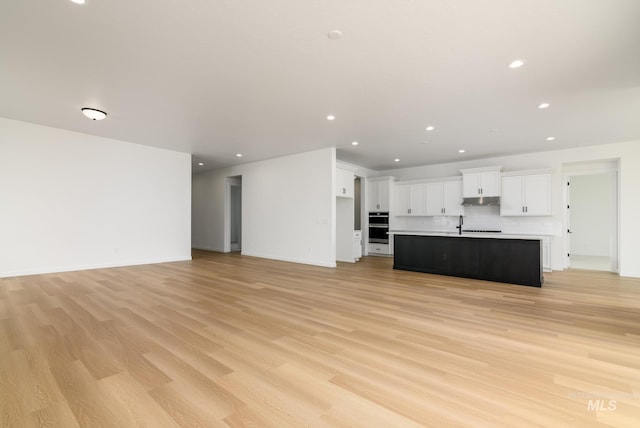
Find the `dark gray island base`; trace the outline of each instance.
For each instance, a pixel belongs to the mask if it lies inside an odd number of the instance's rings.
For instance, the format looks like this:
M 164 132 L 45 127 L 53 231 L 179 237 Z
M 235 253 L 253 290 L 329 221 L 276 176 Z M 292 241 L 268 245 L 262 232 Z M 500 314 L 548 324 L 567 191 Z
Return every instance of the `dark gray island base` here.
M 541 241 L 534 239 L 515 239 L 455 236 L 430 236 L 397 234 L 394 238 L 394 269 L 405 270 L 453 276 L 501 282 L 521 285 L 541 287 L 543 282 L 541 254 Z

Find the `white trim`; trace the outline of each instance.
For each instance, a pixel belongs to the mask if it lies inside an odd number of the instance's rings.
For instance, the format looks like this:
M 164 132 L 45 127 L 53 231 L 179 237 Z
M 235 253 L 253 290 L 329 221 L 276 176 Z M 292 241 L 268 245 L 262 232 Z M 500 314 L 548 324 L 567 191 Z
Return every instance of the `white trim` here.
M 207 245 L 204 246 L 201 245 L 197 246 L 193 246 L 192 248 L 194 249 L 207 251 L 220 252 L 225 252 L 224 249 L 225 248 L 206 246 Z
M 486 172 L 495 172 L 493 171 L 501 172 L 502 168 L 502 166 L 491 166 L 487 167 L 472 168 L 464 169 L 460 169 L 460 171 L 464 176 L 464 174 L 468 174 Z
M 185 261 L 191 261 L 193 257 L 189 256 L 187 257 L 166 258 L 158 259 L 152 259 L 142 260 L 112 264 L 99 264 L 85 265 L 71 266 L 52 268 L 44 268 L 24 271 L 0 272 L 0 278 L 5 278 L 32 275 L 36 275 L 67 272 L 98 269 L 116 268 L 134 266 Z
M 232 251 L 231 244 L 231 186 L 242 186 L 242 174 L 239 175 L 229 176 L 225 177 L 224 204 L 224 231 L 223 252 L 227 253 Z M 242 247 L 242 242 L 240 242 L 240 246 Z M 243 239 L 241 234 L 241 241 Z
M 619 276 L 624 277 L 636 278 L 640 278 L 640 272 L 621 272 L 620 271 Z
M 337 266 L 335 262 L 331 263 L 327 263 L 314 260 L 283 257 L 281 257 L 272 255 L 242 250 L 241 255 L 281 261 L 288 262 L 303 264 L 318 266 L 323 267 L 334 268 Z
M 517 176 L 533 175 L 552 174 L 553 170 L 549 168 L 549 169 L 524 170 L 523 170 L 504 172 L 502 172 L 501 175 L 502 177 Z
M 402 180 L 396 181 L 393 183 L 399 185 L 412 184 L 424 184 L 428 183 L 447 182 L 451 182 L 462 181 L 463 177 L 461 176 L 454 176 L 450 177 L 440 177 L 434 178 L 422 179 Z
M 615 190 L 613 193 L 614 197 L 616 226 L 615 239 L 616 239 L 614 252 L 609 254 L 612 265 L 609 271 L 624 276 L 636 277 L 635 274 L 623 275 L 620 271 L 620 252 L 621 248 L 620 229 L 620 197 L 621 185 L 620 187 L 619 159 L 580 163 L 577 165 L 570 164 L 566 165 L 562 165 L 562 173 L 563 221 L 564 225 L 562 235 L 564 243 L 563 262 L 563 270 L 570 268 L 570 256 L 564 256 L 564 254 L 570 254 L 570 239 L 569 235 L 566 231 L 570 228 L 568 212 L 567 206 L 569 206 L 569 191 L 567 183 L 571 181 L 571 177 L 578 176 L 609 174 L 613 175 Z
M 374 177 L 362 177 L 369 181 L 394 181 L 396 178 L 392 176 L 378 176 Z

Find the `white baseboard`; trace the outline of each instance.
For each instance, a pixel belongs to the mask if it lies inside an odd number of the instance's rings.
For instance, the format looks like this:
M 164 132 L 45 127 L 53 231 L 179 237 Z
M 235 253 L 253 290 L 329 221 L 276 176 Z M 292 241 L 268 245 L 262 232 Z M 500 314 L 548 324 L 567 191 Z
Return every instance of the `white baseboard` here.
M 224 252 L 224 248 L 215 247 L 205 246 L 194 246 L 196 245 L 192 246 L 193 249 L 209 251 L 220 252 Z
M 272 254 L 265 254 L 246 251 L 243 250 L 241 253 L 243 255 L 274 260 L 304 264 L 318 266 L 323 267 L 336 268 L 336 262 L 331 263 L 315 260 L 284 257 L 271 255 Z
M 623 271 L 625 272 L 621 272 L 618 274 L 622 277 L 639 278 L 640 278 L 640 273 L 636 272 L 631 272 Z
M 30 269 L 22 271 L 18 271 L 0 272 L 0 278 L 16 277 L 21 276 L 36 275 L 87 270 L 110 268 L 133 266 L 142 265 L 163 263 L 185 261 L 193 260 L 190 255 L 187 257 L 165 258 L 155 259 L 146 259 L 142 260 L 126 261 L 115 263 L 96 264 L 53 267 Z

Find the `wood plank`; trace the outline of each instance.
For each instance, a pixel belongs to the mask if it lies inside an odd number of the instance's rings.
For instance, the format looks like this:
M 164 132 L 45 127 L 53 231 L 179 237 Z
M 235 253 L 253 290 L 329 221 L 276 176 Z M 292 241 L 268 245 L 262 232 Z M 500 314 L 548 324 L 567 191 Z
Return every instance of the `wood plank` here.
M 363 426 L 635 426 L 640 418 L 640 279 L 622 278 L 610 273 L 569 270 L 545 274 L 545 286 L 536 288 L 393 270 L 391 258 L 366 257 L 356 264 L 340 263 L 336 270 L 228 254 L 195 251 L 193 261 L 0 279 L 0 426 L 144 426 L 155 427 L 230 426 L 234 427 Z M 594 410 L 593 400 L 604 400 L 604 406 Z M 615 401 L 615 409 L 606 409 L 610 399 Z

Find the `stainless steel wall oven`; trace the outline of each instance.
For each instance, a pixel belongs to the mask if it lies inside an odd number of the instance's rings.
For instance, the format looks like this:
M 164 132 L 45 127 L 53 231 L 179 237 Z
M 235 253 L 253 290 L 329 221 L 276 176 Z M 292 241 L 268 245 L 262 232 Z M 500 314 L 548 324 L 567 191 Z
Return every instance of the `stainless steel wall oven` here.
M 389 212 L 369 212 L 369 242 L 374 243 L 389 244 L 389 238 L 388 234 L 389 230 Z

